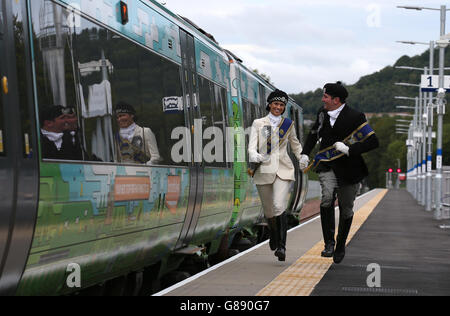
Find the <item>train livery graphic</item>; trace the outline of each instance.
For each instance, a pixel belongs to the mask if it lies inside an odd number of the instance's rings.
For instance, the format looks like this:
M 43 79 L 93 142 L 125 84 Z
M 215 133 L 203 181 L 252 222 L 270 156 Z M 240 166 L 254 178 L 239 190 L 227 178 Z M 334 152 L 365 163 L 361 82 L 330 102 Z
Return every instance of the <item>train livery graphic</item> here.
M 266 98 L 276 88 L 244 66 L 242 61 L 232 53 L 222 49 L 212 36 L 187 19 L 173 13 L 157 2 L 148 0 L 104 1 L 78 0 L 62 1 L 44 0 L 2 0 L 0 8 L 0 91 L 0 200 L 0 295 L 60 295 L 99 290 L 108 293 L 138 294 L 146 283 L 154 290 L 161 279 L 175 271 L 181 271 L 194 257 L 206 260 L 219 256 L 243 236 L 257 237 L 263 233 L 264 218 L 256 187 L 247 173 L 248 130 L 254 119 L 266 116 Z M 122 135 L 116 123 L 115 108 L 120 101 L 132 105 L 134 123 L 143 128 L 144 136 L 130 138 L 130 149 L 143 148 L 149 144 L 157 149 L 158 160 L 143 155 L 137 162 L 121 160 L 121 148 L 116 142 Z M 292 186 L 288 211 L 293 219 L 298 218 L 306 196 L 307 178 L 297 169 L 296 181 Z M 43 141 L 47 135 L 60 135 L 77 148 L 66 156 L 48 157 Z M 290 99 L 286 113 L 295 123 L 298 135 L 302 138 L 303 110 Z M 46 117 L 44 109 L 58 108 L 65 114 L 60 131 L 56 132 L 57 119 Z M 80 287 L 71 287 L 67 279 L 74 265 L 80 267 Z

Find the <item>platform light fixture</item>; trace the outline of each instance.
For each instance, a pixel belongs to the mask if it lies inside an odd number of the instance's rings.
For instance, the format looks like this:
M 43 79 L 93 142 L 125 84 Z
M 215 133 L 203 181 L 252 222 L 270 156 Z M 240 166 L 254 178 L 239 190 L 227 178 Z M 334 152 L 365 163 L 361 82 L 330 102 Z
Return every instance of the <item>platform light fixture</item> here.
M 401 8 L 406 9 L 419 11 L 426 10 L 441 11 L 441 9 L 435 8 L 425 7 L 409 6 L 397 6 L 397 8 Z M 446 11 L 450 11 L 450 9 L 443 9 Z
M 121 20 L 122 25 L 126 25 L 129 21 L 128 7 L 126 3 L 122 1 L 120 1 L 119 6 L 120 6 L 120 10 Z
M 396 6 L 399 8 L 421 11 L 426 10 L 440 11 L 440 39 L 436 42 L 439 49 L 439 88 L 441 92 L 438 96 L 436 104 L 437 108 L 437 115 L 438 119 L 437 126 L 436 170 L 435 193 L 435 219 L 441 219 L 442 211 L 442 190 L 443 182 L 442 184 L 443 172 L 442 166 L 443 156 L 443 117 L 445 113 L 445 95 L 444 84 L 445 78 L 444 74 L 445 70 L 445 49 L 450 43 L 450 34 L 446 34 L 446 15 L 449 10 L 446 5 L 441 5 L 440 8 L 419 7 L 413 6 Z M 431 210 L 429 203 L 431 200 L 428 195 L 427 200 L 426 210 Z M 429 159 L 427 168 L 432 165 Z M 431 45 L 429 50 L 433 50 Z M 429 135 L 431 129 L 429 125 Z M 433 67 L 432 63 L 429 67 Z M 432 174 L 429 171 L 428 174 Z

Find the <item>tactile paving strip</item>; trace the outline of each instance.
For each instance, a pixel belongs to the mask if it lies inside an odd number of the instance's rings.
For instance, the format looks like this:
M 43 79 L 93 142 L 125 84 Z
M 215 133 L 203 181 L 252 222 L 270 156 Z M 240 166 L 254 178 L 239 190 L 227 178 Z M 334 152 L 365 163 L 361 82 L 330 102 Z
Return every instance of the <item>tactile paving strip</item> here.
M 304 255 L 294 264 L 287 269 L 257 294 L 257 296 L 309 296 L 317 285 L 327 272 L 333 263 L 333 259 L 320 257 L 324 245 L 323 240 L 318 243 Z M 363 206 L 359 211 L 355 213 L 352 226 L 347 241 L 348 244 L 386 194 L 388 190 L 383 190 L 378 195 Z

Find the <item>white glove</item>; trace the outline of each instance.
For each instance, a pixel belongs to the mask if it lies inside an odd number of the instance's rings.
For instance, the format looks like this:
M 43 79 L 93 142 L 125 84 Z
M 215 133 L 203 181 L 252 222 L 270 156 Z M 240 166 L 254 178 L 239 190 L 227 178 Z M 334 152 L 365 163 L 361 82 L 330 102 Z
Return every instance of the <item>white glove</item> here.
M 265 161 L 266 160 L 265 156 L 258 153 L 252 153 L 254 154 L 250 155 L 250 162 L 256 163 L 260 163 Z
M 302 171 L 306 169 L 309 165 L 310 161 L 309 157 L 306 155 L 301 155 L 299 163 L 300 168 Z
M 348 146 L 341 142 L 338 142 L 334 144 L 335 149 L 347 155 L 348 157 L 349 155 L 349 150 L 350 148 Z

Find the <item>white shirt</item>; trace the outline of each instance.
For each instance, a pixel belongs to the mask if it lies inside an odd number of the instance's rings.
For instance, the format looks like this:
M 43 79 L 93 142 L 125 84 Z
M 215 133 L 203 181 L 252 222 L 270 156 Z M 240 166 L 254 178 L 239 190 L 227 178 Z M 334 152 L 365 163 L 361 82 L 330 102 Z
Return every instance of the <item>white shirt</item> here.
M 127 140 L 130 141 L 133 139 L 137 125 L 134 123 L 127 128 L 121 128 L 119 133 L 122 138 Z
M 337 109 L 333 111 L 329 111 L 328 114 L 330 117 L 330 123 L 331 127 L 334 127 L 335 123 L 337 120 L 341 112 L 344 108 L 346 104 L 343 104 L 342 106 Z
M 62 145 L 62 139 L 64 134 L 62 133 L 49 132 L 49 131 L 42 129 L 41 130 L 42 134 L 50 140 L 50 141 L 54 142 L 55 146 L 57 147 L 58 151 L 61 149 Z
M 275 116 L 271 113 L 269 113 L 269 117 L 271 124 L 273 130 L 274 130 L 279 126 L 282 119 L 282 118 L 281 114 L 280 116 Z

